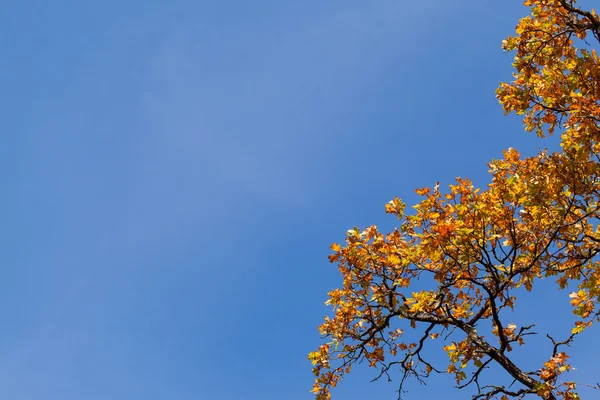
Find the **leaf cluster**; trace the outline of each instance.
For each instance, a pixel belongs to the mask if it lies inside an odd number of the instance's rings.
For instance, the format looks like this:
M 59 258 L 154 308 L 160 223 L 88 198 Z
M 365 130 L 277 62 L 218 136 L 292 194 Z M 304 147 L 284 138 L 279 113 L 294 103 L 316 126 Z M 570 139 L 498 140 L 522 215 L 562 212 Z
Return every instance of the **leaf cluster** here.
M 506 112 L 524 115 L 525 130 L 544 136 L 561 131 L 561 151 L 550 154 L 545 150 L 524 159 L 515 148 L 506 150 L 503 158 L 489 163 L 491 182 L 484 190 L 475 188 L 469 180 L 460 178 L 444 192 L 439 187 L 418 189 L 421 200 L 409 214 L 405 205 L 398 197 L 386 204 L 386 212 L 398 217 L 399 227 L 389 233 L 381 233 L 375 226 L 348 230 L 345 245 L 333 244 L 330 261 L 337 264 L 343 279 L 342 286 L 329 292 L 328 303 L 334 311 L 318 329 L 328 342 L 309 354 L 316 380 L 313 390 L 318 400 L 330 399 L 330 392 L 356 363 L 364 362 L 378 370 L 377 379 L 400 373 L 399 395 L 408 377 L 424 382 L 434 373 L 452 373 L 459 388 L 476 387 L 475 399 L 495 399 L 522 398 L 529 395 L 550 399 L 578 400 L 575 382 L 562 379 L 562 375 L 572 369 L 562 348 L 571 344 L 579 333 L 599 319 L 600 278 L 600 60 L 592 46 L 600 44 L 600 20 L 595 11 L 582 10 L 571 0 L 527 0 L 531 13 L 519 22 L 515 34 L 503 42 L 503 49 L 514 53 L 514 81 L 499 85 L 497 97 Z M 577 321 L 561 342 L 551 338 L 554 350 L 536 371 L 525 371 L 516 364 L 510 354 L 515 346 L 525 346 L 535 326 L 518 326 L 506 322 L 502 315 L 518 305 L 518 289 L 532 291 L 539 279 L 554 279 L 559 290 L 574 286 L 570 299 Z M 492 365 L 502 368 L 514 382 L 511 386 L 482 382 L 484 373 Z M 446 366 L 435 366 L 424 354 L 424 349 L 440 340 L 449 360 Z M 428 282 L 428 290 L 416 290 L 420 282 Z

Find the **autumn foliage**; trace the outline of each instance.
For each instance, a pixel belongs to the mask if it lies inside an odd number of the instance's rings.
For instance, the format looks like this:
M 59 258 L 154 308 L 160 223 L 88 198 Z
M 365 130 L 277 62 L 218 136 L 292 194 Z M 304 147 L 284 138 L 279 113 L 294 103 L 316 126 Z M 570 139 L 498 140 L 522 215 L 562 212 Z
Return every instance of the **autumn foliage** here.
M 416 190 L 423 199 L 407 214 L 404 203 L 396 197 L 386 205 L 386 212 L 398 216 L 399 228 L 384 234 L 374 226 L 348 231 L 345 245 L 333 244 L 330 261 L 338 264 L 344 280 L 340 288 L 330 291 L 328 303 L 334 311 L 319 328 L 328 341 L 309 355 L 317 379 L 313 390 L 318 400 L 330 399 L 330 390 L 360 361 L 377 369 L 377 377 L 398 377 L 400 388 L 408 377 L 424 382 L 434 373 L 452 373 L 459 388 L 474 387 L 476 399 L 519 399 L 528 396 L 550 399 L 579 399 L 576 382 L 569 380 L 568 345 L 574 343 L 578 334 L 599 320 L 600 273 L 600 60 L 594 48 L 600 43 L 600 19 L 594 10 L 582 10 L 573 0 L 527 0 L 531 14 L 520 21 L 514 35 L 503 41 L 503 48 L 514 55 L 514 81 L 500 84 L 496 95 L 505 111 L 524 115 L 525 129 L 541 136 L 560 134 L 562 150 L 552 153 L 545 151 L 524 159 L 515 148 L 506 150 L 502 159 L 490 161 L 491 182 L 486 189 L 476 189 L 468 179 L 459 179 L 445 191 L 437 187 Z M 540 279 L 551 279 L 559 289 L 568 289 L 576 322 L 565 329 L 563 338 L 550 337 L 552 350 L 536 371 L 525 371 L 516 364 L 510 353 L 515 346 L 526 346 L 536 327 L 507 324 L 503 317 L 507 309 L 518 307 L 517 290 L 534 291 Z M 423 354 L 428 345 L 444 349 L 450 362 L 442 368 L 431 363 Z M 488 366 L 505 370 L 510 384 L 482 382 Z

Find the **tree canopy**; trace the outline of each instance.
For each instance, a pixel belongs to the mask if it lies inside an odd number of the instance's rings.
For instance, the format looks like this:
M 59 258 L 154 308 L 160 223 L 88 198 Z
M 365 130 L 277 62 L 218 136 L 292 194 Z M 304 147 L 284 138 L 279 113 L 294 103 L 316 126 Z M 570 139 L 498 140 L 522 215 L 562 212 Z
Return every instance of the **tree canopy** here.
M 523 114 L 525 130 L 543 137 L 560 133 L 560 150 L 552 153 L 544 150 L 531 157 L 522 157 L 516 149 L 506 149 L 503 158 L 489 162 L 490 184 L 484 189 L 475 188 L 470 180 L 458 178 L 447 190 L 439 187 L 416 189 L 422 200 L 414 206 L 414 212 L 405 212 L 405 203 L 396 197 L 386 205 L 386 212 L 398 216 L 398 228 L 386 234 L 375 227 L 348 230 L 345 245 L 333 244 L 330 261 L 338 264 L 343 278 L 342 286 L 328 293 L 333 312 L 318 329 L 328 342 L 309 354 L 316 380 L 313 391 L 318 400 L 329 399 L 331 391 L 356 363 L 365 361 L 377 370 L 377 377 L 398 377 L 400 388 L 409 377 L 424 382 L 434 373 L 452 373 L 459 388 L 474 387 L 474 399 L 519 399 L 529 396 L 551 399 L 579 400 L 576 381 L 570 380 L 568 346 L 576 341 L 577 335 L 600 320 L 600 126 L 600 60 L 594 48 L 600 43 L 600 19 L 596 11 L 582 9 L 572 0 L 526 0 L 531 13 L 519 21 L 515 34 L 502 42 L 503 49 L 515 55 L 513 81 L 500 84 L 496 95 L 506 113 Z M 504 319 L 507 309 L 519 308 L 518 289 L 535 290 L 537 280 L 550 279 L 557 283 L 557 290 L 568 289 L 576 323 L 565 327 L 563 337 L 549 337 L 553 348 L 536 371 L 526 371 L 510 356 L 514 346 L 527 346 L 536 326 L 515 326 Z M 441 369 L 423 354 L 427 346 L 443 347 L 450 362 Z M 513 384 L 505 384 L 485 371 L 492 366 L 503 369 Z

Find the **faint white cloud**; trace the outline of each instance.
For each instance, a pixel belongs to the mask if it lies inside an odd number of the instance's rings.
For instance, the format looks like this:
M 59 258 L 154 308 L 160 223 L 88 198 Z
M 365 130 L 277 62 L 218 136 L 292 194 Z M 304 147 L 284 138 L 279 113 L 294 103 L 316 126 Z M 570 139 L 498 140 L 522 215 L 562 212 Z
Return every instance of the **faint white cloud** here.
M 230 182 L 248 195 L 293 206 L 307 204 L 315 194 L 311 186 L 328 156 L 324 148 L 337 141 L 343 147 L 344 131 L 334 129 L 335 121 L 346 117 L 354 98 L 362 93 L 378 75 L 393 53 L 403 48 L 415 46 L 405 38 L 425 30 L 424 17 L 433 13 L 425 7 L 390 0 L 345 4 L 316 19 L 308 15 L 297 17 L 305 19 L 287 31 L 272 30 L 261 21 L 245 27 L 243 32 L 235 32 L 235 26 L 207 33 L 201 20 L 180 27 L 165 38 L 157 52 L 147 76 L 144 107 L 145 117 L 157 143 L 173 152 L 176 159 L 199 171 L 209 196 L 228 196 L 225 192 L 210 193 L 210 188 L 220 181 Z

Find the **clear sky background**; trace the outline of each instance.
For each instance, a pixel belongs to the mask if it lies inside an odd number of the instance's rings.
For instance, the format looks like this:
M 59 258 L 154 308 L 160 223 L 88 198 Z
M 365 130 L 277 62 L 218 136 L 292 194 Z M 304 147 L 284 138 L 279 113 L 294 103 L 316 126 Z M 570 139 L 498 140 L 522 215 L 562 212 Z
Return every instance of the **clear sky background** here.
M 4 0 L 0 9 L 0 71 L 2 122 L 0 141 L 1 214 L 0 345 L 0 397 L 13 400 L 309 399 L 313 379 L 306 354 L 321 343 L 317 329 L 325 313 L 326 292 L 341 283 L 335 266 L 328 264 L 329 244 L 343 240 L 345 231 L 354 225 L 392 227 L 395 219 L 384 214 L 384 204 L 396 194 L 413 204 L 415 187 L 451 184 L 455 176 L 467 176 L 483 187 L 488 180 L 486 163 L 510 145 L 529 155 L 547 144 L 522 131 L 518 118 L 504 116 L 493 94 L 499 81 L 510 79 L 512 56 L 500 51 L 500 43 L 526 12 L 519 1 L 408 2 L 399 0 L 265 1 L 158 1 Z M 569 322 L 568 292 L 546 292 L 523 303 L 540 323 Z M 394 398 L 395 384 L 368 384 L 375 371 L 359 371 L 334 392 L 338 399 Z M 595 383 L 593 332 L 584 334 L 571 354 L 584 382 Z M 436 398 L 465 399 L 469 394 L 450 389 L 448 378 L 435 378 L 426 388 L 411 384 L 407 399 Z M 548 340 L 539 337 L 539 347 L 546 350 L 536 361 L 547 360 Z

